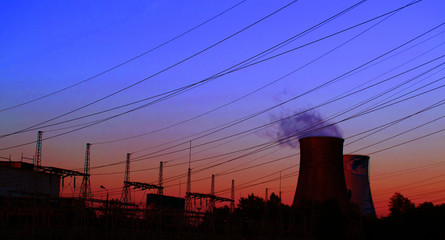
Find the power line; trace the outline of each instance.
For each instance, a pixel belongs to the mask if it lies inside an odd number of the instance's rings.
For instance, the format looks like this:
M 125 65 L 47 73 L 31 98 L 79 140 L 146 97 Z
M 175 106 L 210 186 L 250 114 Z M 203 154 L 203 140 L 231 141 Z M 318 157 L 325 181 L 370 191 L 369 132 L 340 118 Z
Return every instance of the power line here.
M 106 141 L 94 143 L 96 144 L 101 144 L 112 143 L 131 139 L 144 136 L 177 126 L 184 123 L 191 121 L 203 116 L 232 104 L 251 95 L 284 79 L 315 62 L 326 56 L 336 50 L 350 42 L 356 38 L 363 34 L 392 16 L 391 15 L 377 23 L 363 31 L 346 41 L 342 43 L 333 49 L 330 50 L 318 57 L 298 68 L 288 73 L 281 77 L 258 88 L 253 91 L 227 103 L 203 113 L 188 119 L 165 127 L 152 131 L 128 137 Z M 251 60 L 257 60 L 261 56 L 265 54 L 263 54 Z M 310 32 L 307 30 L 300 35 L 301 36 L 305 35 L 303 33 Z M 317 29 L 315 28 L 321 23 L 311 28 Z M 277 49 L 270 51 L 272 52 Z
M 150 103 L 146 105 L 143 105 L 144 107 L 161 101 L 169 98 L 188 90 L 207 82 L 223 76 L 229 73 L 237 71 L 256 64 L 257 63 L 252 63 L 248 66 L 245 63 L 249 62 L 257 57 L 289 42 L 303 36 L 308 33 L 322 25 L 333 20 L 339 16 L 353 9 L 363 3 L 365 1 L 361 1 L 335 15 L 312 27 L 272 47 L 260 53 L 226 69 L 203 80 L 196 82 L 192 84 L 188 85 L 153 96 L 106 110 L 90 114 L 76 118 L 64 121 L 43 126 L 40 126 L 42 123 L 11 133 L 0 136 L 0 137 L 4 137 L 19 133 L 36 130 L 39 125 L 41 128 L 48 127 L 65 123 L 89 117 L 103 113 L 121 108 L 149 100 L 155 98 L 167 95 L 167 96 Z M 51 121 L 56 119 L 52 119 L 45 122 L 44 123 Z M 96 124 L 102 122 L 99 119 Z
M 283 119 L 287 119 L 291 118 L 315 108 L 320 106 L 316 106 L 316 107 L 300 112 L 272 122 L 267 124 L 244 131 L 228 136 L 198 145 L 194 145 L 197 147 L 205 145 L 219 141 L 241 134 L 247 133 L 252 131 L 258 129 L 274 124 L 283 120 Z M 437 60 L 441 58 L 440 57 L 427 62 L 412 68 L 409 70 L 395 75 L 389 78 L 383 80 L 377 83 L 372 85 L 372 86 L 376 86 L 381 83 L 389 80 L 413 70 Z M 383 108 L 384 107 L 376 108 L 379 106 L 374 106 L 374 110 L 368 110 L 365 112 L 360 113 L 344 119 L 335 123 L 328 125 L 328 126 L 336 124 L 366 114 L 370 113 Z M 155 152 L 137 157 L 134 161 L 138 161 L 146 159 L 145 156 L 150 156 L 149 158 L 161 156 L 164 156 L 165 154 L 154 156 L 152 155 L 172 148 L 170 147 Z M 346 97 L 364 90 L 370 88 L 371 86 L 370 86 L 363 88 L 347 95 L 343 95 L 339 98 L 325 102 L 324 104 L 330 103 L 336 100 Z M 107 164 L 98 167 L 110 166 L 122 163 L 118 162 L 117 163 Z M 413 96 L 409 98 L 404 99 L 392 104 L 391 105 L 405 101 L 414 97 Z M 168 154 L 183 151 L 187 148 L 182 149 L 167 153 Z M 311 126 L 306 130 L 320 130 L 318 129 L 314 129 L 315 126 Z M 435 67 L 427 71 L 427 72 L 431 71 L 442 65 L 439 65 Z M 341 114 L 343 114 L 353 109 L 346 110 Z M 181 143 L 174 146 L 173 147 L 182 145 L 184 143 Z M 405 82 L 414 80 L 416 78 L 413 78 Z M 415 96 L 419 96 L 422 94 L 426 94 L 424 93 L 418 94 Z M 369 99 L 364 101 L 365 103 L 370 101 Z M 288 137 L 293 138 L 297 134 Z M 382 94 L 378 94 L 377 96 L 382 96 Z M 405 83 L 403 83 L 398 85 L 401 86 Z M 302 132 L 297 133 L 302 135 Z M 335 115 L 339 117 L 339 114 Z M 306 132 L 307 135 L 310 132 Z M 375 99 L 376 97 L 370 98 Z M 197 140 L 196 138 L 193 140 Z M 424 73 L 419 76 L 424 74 Z
M 150 105 L 164 100 L 186 91 L 190 90 L 207 82 L 230 73 L 241 70 L 248 67 L 264 62 L 291 52 L 297 50 L 301 48 L 315 43 L 321 41 L 357 27 L 393 13 L 401 10 L 418 2 L 414 2 L 397 9 L 373 18 L 361 23 L 329 35 L 327 36 L 303 45 L 262 60 L 230 70 L 232 67 L 225 70 L 206 79 L 194 83 L 182 88 L 170 91 L 171 94 L 156 100 L 155 101 L 138 107 L 119 114 L 97 121 L 83 127 L 79 128 L 57 135 L 58 136 L 66 134 L 86 128 L 109 120 L 126 114 L 140 109 Z M 67 114 L 65 114 L 52 119 L 19 131 L 5 135 L 7 136 L 22 132 L 37 126 L 56 119 Z M 329 82 L 322 85 L 306 93 L 312 92 L 317 89 L 326 86 L 339 79 L 334 79 Z M 436 27 L 399 47 L 399 48 L 420 37 L 429 32 L 434 30 L 444 24 L 443 22 L 442 24 Z M 20 144 L 13 147 L 17 147 L 26 145 L 28 144 Z M 370 63 L 367 63 L 357 68 L 358 69 Z M 372 62 L 379 58 L 383 57 L 379 55 L 379 57 L 371 61 Z M 85 107 L 94 104 L 95 102 L 84 106 Z M 393 50 L 383 55 L 383 56 L 395 50 L 394 48 Z M 285 43 L 287 40 L 278 45 Z M 126 90 L 125 89 L 119 90 L 121 91 Z M 357 69 L 350 71 L 352 72 Z M 248 61 L 247 60 L 241 63 Z M 236 66 L 242 63 L 235 65 Z M 346 73 L 349 74 L 350 72 Z
M 146 81 L 167 71 L 205 52 L 235 36 L 239 34 L 261 22 L 265 20 L 288 7 L 296 2 L 298 0 L 294 0 L 284 6 L 262 18 L 236 32 L 221 40 L 189 56 L 174 64 L 167 67 L 162 70 L 155 73 L 143 79 L 129 85 L 119 90 L 91 102 L 87 104 L 52 118 L 31 126 L 22 130 L 21 131 L 30 129 L 52 121 L 68 115 L 95 104 L 111 97 L 117 94 L 129 89 Z M 136 108 L 138 109 L 142 107 Z
M 220 13 L 193 27 L 190 29 L 168 40 L 157 46 L 150 49 L 117 65 L 114 66 L 93 76 L 81 81 L 61 89 L 55 91 L 45 95 L 29 100 L 22 103 L 1 109 L 0 108 L 0 112 L 9 110 L 26 105 L 51 96 L 67 90 L 84 83 L 94 79 L 109 72 L 129 63 L 141 57 L 146 55 L 151 52 L 164 46 L 189 33 L 193 31 L 224 14 L 235 8 L 243 3 L 248 0 L 243 0 L 239 2 Z

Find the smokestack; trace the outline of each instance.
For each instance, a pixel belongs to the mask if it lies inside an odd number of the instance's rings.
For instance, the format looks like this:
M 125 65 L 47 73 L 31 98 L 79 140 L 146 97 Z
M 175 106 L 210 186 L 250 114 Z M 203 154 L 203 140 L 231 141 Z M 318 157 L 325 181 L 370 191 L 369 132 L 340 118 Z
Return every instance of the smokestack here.
M 300 167 L 297 187 L 293 203 L 293 207 L 298 207 L 303 206 L 305 202 L 323 202 L 329 200 L 336 200 L 341 208 L 345 210 L 348 204 L 347 193 L 343 168 L 343 145 L 344 139 L 335 137 L 308 137 L 299 139 L 300 145 Z
M 369 182 L 369 176 L 368 174 L 369 170 L 368 166 L 370 157 L 363 155 L 344 155 L 343 160 L 345 179 L 348 193 L 348 197 L 350 201 L 358 206 L 360 211 L 364 215 L 376 215 L 375 210 L 372 199 Z

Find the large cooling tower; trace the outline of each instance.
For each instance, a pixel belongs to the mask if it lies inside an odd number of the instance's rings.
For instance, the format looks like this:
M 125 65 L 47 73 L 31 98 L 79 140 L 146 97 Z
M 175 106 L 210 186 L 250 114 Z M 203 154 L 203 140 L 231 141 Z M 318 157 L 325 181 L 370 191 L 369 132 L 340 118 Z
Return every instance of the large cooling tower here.
M 343 145 L 344 139 L 333 137 L 308 137 L 299 139 L 300 145 L 300 167 L 297 187 L 294 199 L 293 206 L 297 207 L 301 206 L 305 202 L 321 202 L 329 200 L 336 200 L 342 209 L 346 209 L 348 205 L 347 192 L 343 167 Z
M 344 171 L 347 189 L 348 191 L 348 196 L 351 202 L 357 204 L 362 214 L 369 215 L 367 214 L 376 215 L 375 211 L 370 190 L 368 170 L 369 156 L 359 155 L 344 155 L 343 158 Z

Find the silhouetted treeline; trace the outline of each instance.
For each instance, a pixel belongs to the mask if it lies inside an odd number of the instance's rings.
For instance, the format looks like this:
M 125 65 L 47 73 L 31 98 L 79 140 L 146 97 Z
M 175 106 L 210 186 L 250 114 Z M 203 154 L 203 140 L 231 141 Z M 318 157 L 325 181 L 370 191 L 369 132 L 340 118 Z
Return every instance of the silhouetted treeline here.
M 380 218 L 370 215 L 365 216 L 360 213 L 358 207 L 352 204 L 346 209 L 342 209 L 336 201 L 316 202 L 308 202 L 298 209 L 280 203 L 280 199 L 273 193 L 267 203 L 261 198 L 252 194 L 245 198 L 241 198 L 233 216 L 234 220 L 233 232 L 243 239 L 372 239 L 445 239 L 445 204 L 438 205 L 428 202 L 416 205 L 399 193 L 395 193 L 391 198 L 389 204 L 390 214 L 386 217 Z M 230 216 L 228 207 L 215 210 L 216 219 L 220 221 L 215 225 L 222 226 L 223 221 L 227 222 Z
M 42 199 L 20 198 L 0 198 L 0 223 L 1 239 L 158 239 L 325 239 L 445 239 L 445 205 L 436 205 L 426 202 L 417 206 L 398 192 L 389 201 L 390 214 L 386 217 L 364 216 L 360 214 L 357 206 L 340 207 L 335 201 L 317 202 L 307 202 L 298 209 L 282 204 L 280 198 L 272 192 L 268 201 L 253 194 L 240 199 L 233 213 L 228 206 L 213 209 L 213 213 L 205 212 L 185 212 L 181 210 L 164 208 L 141 209 L 124 207 L 117 201 L 110 201 L 106 204 L 92 206 L 79 199 Z
M 379 219 L 378 224 L 375 229 L 382 235 L 388 236 L 391 239 L 445 239 L 445 204 L 435 205 L 430 202 L 425 202 L 416 206 L 410 200 L 399 193 L 395 193 L 391 198 L 389 204 L 390 213 L 389 216 Z

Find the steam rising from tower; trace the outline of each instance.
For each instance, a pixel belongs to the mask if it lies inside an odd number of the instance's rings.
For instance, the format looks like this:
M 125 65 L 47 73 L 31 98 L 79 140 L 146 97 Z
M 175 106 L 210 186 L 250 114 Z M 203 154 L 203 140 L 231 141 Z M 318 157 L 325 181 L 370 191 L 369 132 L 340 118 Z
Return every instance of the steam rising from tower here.
M 318 112 L 311 110 L 313 111 L 303 111 L 298 113 L 294 113 L 292 117 L 286 116 L 282 112 L 281 116 L 272 116 L 273 121 L 280 119 L 282 119 L 277 127 L 276 132 L 271 133 L 271 132 L 268 133 L 269 137 L 276 139 L 282 145 L 289 146 L 295 148 L 298 146 L 298 142 L 294 140 L 306 137 L 317 136 L 334 137 L 341 138 L 342 136 L 340 129 L 335 125 L 330 123 L 322 118 Z

